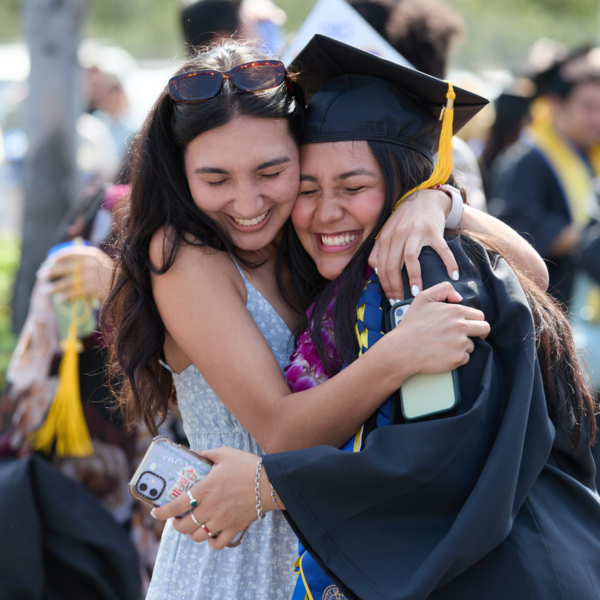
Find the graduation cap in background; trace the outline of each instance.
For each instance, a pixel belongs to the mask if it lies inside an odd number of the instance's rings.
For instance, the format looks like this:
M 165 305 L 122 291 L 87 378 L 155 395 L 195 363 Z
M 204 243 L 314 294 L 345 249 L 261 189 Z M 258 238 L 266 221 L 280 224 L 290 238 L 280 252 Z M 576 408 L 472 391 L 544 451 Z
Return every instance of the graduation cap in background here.
M 302 143 L 313 143 L 364 140 L 385 142 L 407 147 L 421 153 L 433 162 L 433 150 L 438 140 L 438 122 L 442 120 L 437 163 L 431 177 L 414 189 L 429 188 L 447 181 L 452 171 L 453 163 L 452 136 L 488 103 L 486 99 L 411 68 L 405 67 L 322 35 L 315 35 L 290 66 L 298 72 L 298 81 L 305 90 L 308 106 Z
M 547 69 L 538 73 L 533 79 L 537 87 L 536 96 L 557 94 L 561 96 L 566 97 L 574 85 L 587 81 L 594 80 L 600 81 L 600 47 L 585 46 L 556 61 Z

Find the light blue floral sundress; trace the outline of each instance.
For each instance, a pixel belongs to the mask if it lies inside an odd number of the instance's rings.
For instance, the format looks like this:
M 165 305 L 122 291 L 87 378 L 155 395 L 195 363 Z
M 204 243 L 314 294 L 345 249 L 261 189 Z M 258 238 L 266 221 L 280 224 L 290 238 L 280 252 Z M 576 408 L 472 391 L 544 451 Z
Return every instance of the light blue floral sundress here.
M 239 547 L 213 551 L 206 543 L 198 544 L 173 529 L 170 520 L 165 527 L 146 600 L 287 600 L 291 598 L 297 577 L 292 568 L 297 557 L 297 539 L 280 511 L 270 511 L 263 521 L 251 524 Z M 264 454 L 256 442 L 218 398 L 195 366 L 191 366 L 178 375 L 173 374 L 184 428 L 192 449 L 200 450 L 229 446 L 260 455 Z M 270 347 L 281 369 L 286 365 L 293 341 L 289 330 L 283 320 L 240 270 L 247 292 L 246 306 Z

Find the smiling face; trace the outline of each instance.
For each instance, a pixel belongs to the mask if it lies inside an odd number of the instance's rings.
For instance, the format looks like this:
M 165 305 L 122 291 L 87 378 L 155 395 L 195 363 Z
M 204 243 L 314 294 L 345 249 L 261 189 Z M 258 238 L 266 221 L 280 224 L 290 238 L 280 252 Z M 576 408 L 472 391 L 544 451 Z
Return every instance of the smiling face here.
M 347 141 L 302 145 L 300 153 L 301 161 L 300 192 L 292 213 L 293 224 L 301 243 L 316 264 L 321 275 L 331 281 L 340 274 L 375 226 L 384 205 L 385 197 L 385 185 L 381 169 L 367 142 L 362 141 L 354 142 Z
M 289 216 L 298 193 L 299 169 L 299 156 L 298 149 L 285 120 L 248 117 L 237 117 L 225 125 L 203 133 L 188 144 L 184 152 L 185 170 L 193 200 L 200 209 L 227 230 L 236 248 L 240 250 L 255 251 L 267 247 L 274 239 Z

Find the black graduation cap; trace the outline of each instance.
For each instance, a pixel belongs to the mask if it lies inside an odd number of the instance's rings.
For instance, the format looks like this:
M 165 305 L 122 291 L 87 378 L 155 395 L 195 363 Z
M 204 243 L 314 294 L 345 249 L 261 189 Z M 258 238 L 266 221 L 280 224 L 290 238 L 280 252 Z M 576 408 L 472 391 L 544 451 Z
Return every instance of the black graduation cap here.
M 574 51 L 560 60 L 555 61 L 549 68 L 537 74 L 534 79 L 537 87 L 536 96 L 552 94 L 566 96 L 574 84 L 590 80 L 600 80 L 600 48 L 585 46 Z
M 407 146 L 420 152 L 432 160 L 432 151 L 436 143 L 438 123 L 443 109 L 447 104 L 449 88 L 448 83 L 411 68 L 403 66 L 322 35 L 315 35 L 295 59 L 292 66 L 298 73 L 299 82 L 304 89 L 309 104 L 302 143 L 357 140 L 382 141 Z M 453 124 L 450 135 L 456 132 L 487 104 L 488 100 L 460 88 L 453 88 L 455 96 L 453 106 Z

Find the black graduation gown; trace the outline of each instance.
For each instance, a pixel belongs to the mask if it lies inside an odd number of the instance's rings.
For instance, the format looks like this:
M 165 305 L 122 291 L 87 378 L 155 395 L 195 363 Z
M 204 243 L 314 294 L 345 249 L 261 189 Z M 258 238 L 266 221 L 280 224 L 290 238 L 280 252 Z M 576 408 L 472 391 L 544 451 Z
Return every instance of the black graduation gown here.
M 140 570 L 137 552 L 124 528 L 115 521 L 99 502 L 80 485 L 62 475 L 46 461 L 35 455 L 25 460 L 3 459 L 0 463 L 0 600 L 138 600 L 141 591 Z
M 531 311 L 514 273 L 502 259 L 493 262 L 481 247 L 456 239 L 449 242 L 460 267 L 461 280 L 453 284 L 467 305 L 482 309 L 492 329 L 486 341 L 477 340 L 470 362 L 459 370 L 462 403 L 456 412 L 434 420 L 386 426 L 371 432 L 361 453 L 349 453 L 325 446 L 265 456 L 263 461 L 270 480 L 287 507 L 287 517 L 303 545 L 349 599 L 378 600 L 444 600 L 571 599 L 600 597 L 600 500 L 593 485 L 595 467 L 588 447 L 573 453 L 560 429 L 555 429 L 549 418 L 538 362 Z M 426 247 L 420 256 L 425 288 L 449 279 L 439 256 Z
M 558 180 L 541 153 L 537 150 L 519 141 L 504 151 L 494 163 L 490 172 L 490 193 L 488 207 L 490 213 L 505 222 L 531 242 L 539 254 L 545 259 L 550 259 L 548 248 L 561 230 L 571 223 L 570 211 Z M 562 302 L 568 303 L 571 299 L 574 271 L 572 262 L 569 257 L 553 258 L 547 263 L 550 281 L 549 292 Z

